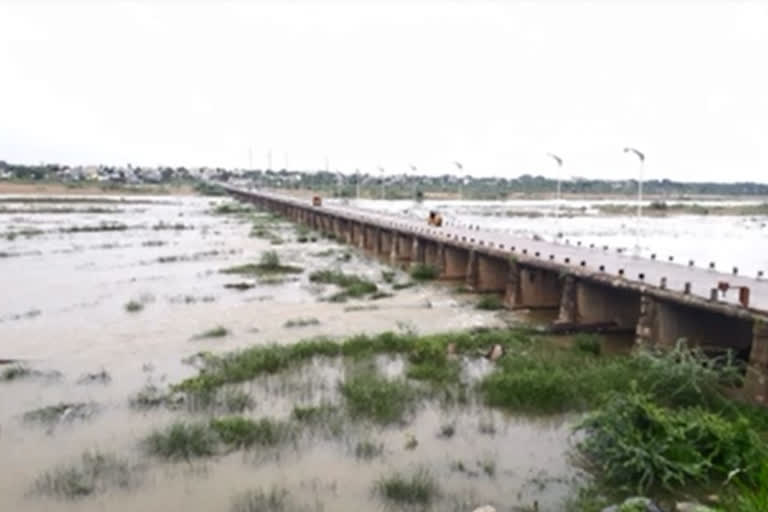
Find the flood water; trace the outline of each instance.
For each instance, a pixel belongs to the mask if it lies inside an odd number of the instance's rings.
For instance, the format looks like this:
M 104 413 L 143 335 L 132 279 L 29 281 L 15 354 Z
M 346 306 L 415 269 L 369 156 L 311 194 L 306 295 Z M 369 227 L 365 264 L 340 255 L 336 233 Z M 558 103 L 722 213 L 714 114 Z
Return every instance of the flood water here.
M 655 254 L 664 261 L 670 256 L 685 266 L 692 259 L 698 267 L 707 268 L 711 261 L 722 271 L 731 272 L 733 267 L 738 267 L 740 274 L 755 277 L 759 271 L 768 272 L 768 215 L 671 215 L 664 217 L 646 215 L 639 220 L 635 215 L 603 215 L 595 207 L 607 203 L 614 205 L 635 206 L 633 201 L 603 200 L 562 201 L 558 216 L 556 200 L 463 201 L 427 201 L 417 204 L 412 201 L 394 201 L 350 200 L 349 204 L 368 209 L 425 218 L 430 210 L 440 210 L 446 220 L 460 225 L 479 225 L 486 229 L 497 230 L 524 237 L 535 237 L 558 243 L 581 241 L 583 245 L 607 246 L 611 248 L 623 248 L 628 252 L 645 258 Z M 693 201 L 672 201 L 667 204 L 694 204 L 700 206 L 743 206 L 760 204 L 760 201 Z M 645 202 L 646 209 L 651 202 Z
M 172 508 L 193 511 L 229 510 L 233 495 L 254 488 L 284 487 L 305 510 L 354 511 L 381 507 L 371 495 L 372 481 L 395 470 L 405 471 L 425 467 L 435 475 L 446 495 L 439 510 L 468 510 L 485 503 L 530 505 L 537 501 L 544 510 L 556 510 L 578 472 L 567 462 L 572 420 L 562 417 L 546 420 L 506 416 L 474 402 L 458 408 L 427 401 L 415 410 L 406 425 L 383 427 L 348 422 L 334 434 L 313 431 L 276 448 L 237 451 L 194 462 L 167 463 L 142 454 L 139 442 L 155 429 L 181 419 L 200 420 L 215 414 L 209 410 L 133 410 L 128 401 L 149 383 L 162 388 L 197 373 L 196 367 L 182 361 L 202 351 L 221 353 L 257 344 L 290 343 L 322 334 L 335 337 L 392 330 L 423 333 L 504 324 L 511 315 L 477 311 L 449 286 L 418 285 L 378 300 L 354 299 L 342 304 L 325 300 L 336 288 L 309 282 L 311 270 L 332 268 L 367 276 L 386 292 L 392 290 L 380 274 L 388 267 L 326 239 L 300 243 L 293 225 L 282 223 L 275 229 L 284 243 L 249 236 L 250 220 L 210 212 L 223 198 L 104 197 L 105 202 L 8 202 L 0 216 L 0 359 L 17 359 L 43 374 L 0 383 L 0 452 L 4 463 L 0 476 L 0 510 L 157 511 Z M 312 362 L 296 371 L 257 379 L 242 386 L 256 404 L 248 416 L 287 419 L 295 405 L 339 402 L 337 383 L 355 368 L 346 360 Z M 131 490 L 114 489 L 76 501 L 56 500 L 32 493 L 34 480 L 56 466 L 76 462 L 89 449 L 115 454 L 136 464 L 142 483 Z M 219 272 L 228 266 L 257 262 L 262 252 L 276 250 L 282 263 L 304 267 L 304 271 L 279 282 L 266 282 Z M 26 411 L 64 402 L 95 403 L 93 416 L 47 426 L 32 424 L 21 419 Z M 354 455 L 354 445 L 364 439 L 383 446 L 382 456 L 363 461 Z M 402 360 L 377 359 L 381 373 L 395 377 L 402 373 Z M 464 362 L 468 378 L 477 378 L 489 369 L 485 360 Z M 221 338 L 199 339 L 197 335 L 220 325 L 230 332 Z M 78 382 L 84 375 L 105 371 L 110 382 Z M 437 435 L 446 423 L 456 428 L 450 440 Z M 312 318 L 311 325 L 288 328 L 287 321 Z M 240 292 L 224 285 L 245 281 L 253 287 Z M 138 313 L 125 311 L 130 300 L 144 306 Z M 404 447 L 411 437 L 419 441 L 415 450 Z M 409 280 L 400 272 L 395 282 Z

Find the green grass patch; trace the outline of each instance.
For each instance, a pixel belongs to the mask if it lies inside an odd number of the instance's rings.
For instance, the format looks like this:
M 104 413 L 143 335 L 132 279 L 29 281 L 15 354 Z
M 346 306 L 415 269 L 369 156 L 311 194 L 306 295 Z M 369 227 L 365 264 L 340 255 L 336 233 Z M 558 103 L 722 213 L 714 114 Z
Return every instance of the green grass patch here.
M 499 310 L 504 308 L 503 300 L 499 295 L 495 294 L 486 294 L 481 297 L 476 304 L 476 309 L 483 310 Z
M 381 455 L 383 452 L 383 444 L 377 444 L 373 442 L 368 440 L 356 442 L 354 453 L 356 458 L 366 460 L 370 460 L 376 457 Z
M 124 307 L 125 311 L 133 313 L 134 312 L 138 312 L 144 309 L 144 303 L 135 300 L 131 300 L 125 304 Z
M 428 264 L 419 263 L 411 266 L 409 273 L 412 279 L 419 281 L 436 280 L 439 276 L 439 270 L 436 266 Z
M 392 289 L 395 290 L 401 290 L 409 288 L 416 286 L 416 283 L 412 281 L 407 281 L 409 282 L 399 283 L 395 283 L 392 285 Z
M 0 381 L 11 381 L 25 378 L 29 377 L 33 375 L 33 371 L 29 368 L 21 364 L 15 364 L 4 369 L 0 374 Z
M 233 417 L 217 418 L 211 420 L 210 426 L 222 442 L 237 447 L 249 447 L 254 445 L 265 446 L 274 446 L 284 439 L 289 429 L 286 424 L 265 418 L 256 421 L 240 416 L 231 416 Z
M 236 214 L 249 214 L 255 212 L 254 208 L 250 205 L 234 202 L 228 202 L 221 204 L 217 205 L 212 211 L 213 214 L 221 215 Z
M 390 380 L 372 373 L 365 373 L 360 375 L 349 377 L 340 385 L 340 391 L 345 400 L 347 409 L 353 418 L 366 418 L 382 424 L 389 424 L 403 421 L 405 416 L 414 405 L 417 398 L 417 391 L 404 380 Z
M 301 510 L 291 506 L 288 500 L 289 494 L 287 490 L 280 488 L 274 487 L 267 492 L 261 489 L 251 490 L 240 494 L 233 499 L 230 509 L 231 512 L 291 512 Z
M 583 352 L 597 356 L 599 356 L 601 352 L 601 337 L 594 334 L 580 333 L 573 336 L 573 345 L 574 349 Z
M 215 432 L 206 424 L 177 422 L 162 430 L 157 430 L 144 439 L 143 445 L 145 450 L 148 454 L 167 459 L 183 459 L 188 460 L 193 458 L 211 456 L 216 453 L 218 438 Z
M 99 409 L 95 403 L 77 402 L 79 403 L 61 403 L 43 407 L 24 413 L 23 418 L 24 422 L 39 423 L 46 425 L 52 425 L 63 421 L 71 422 L 77 420 L 86 420 L 93 416 Z
M 250 263 L 221 269 L 220 272 L 226 274 L 253 275 L 260 276 L 272 274 L 295 274 L 303 272 L 303 269 L 300 267 L 282 264 L 276 251 L 266 251 L 261 255 L 259 263 Z
M 201 333 L 195 336 L 194 339 L 198 339 L 219 338 L 228 336 L 231 333 L 228 329 L 222 326 L 217 326 Z
M 340 271 L 330 270 L 320 270 L 311 273 L 309 277 L 311 282 L 337 285 L 343 290 L 329 300 L 336 302 L 342 302 L 348 297 L 356 298 L 377 292 L 378 288 L 376 284 L 360 276 L 346 274 Z
M 310 424 L 315 424 L 326 421 L 333 416 L 338 414 L 338 409 L 334 406 L 328 403 L 324 403 L 316 406 L 295 406 L 292 412 L 292 418 L 301 423 Z
M 430 506 L 440 498 L 441 490 L 437 480 L 426 469 L 420 469 L 409 475 L 398 472 L 381 478 L 374 483 L 373 490 L 374 494 L 387 503 L 399 506 Z
M 58 466 L 52 470 L 45 472 L 36 479 L 33 490 L 38 494 L 55 498 L 70 500 L 75 500 L 106 492 L 113 489 L 133 489 L 141 483 L 139 468 L 132 466 L 126 461 L 113 455 L 96 452 L 88 452 L 83 454 L 79 462 L 75 464 Z
M 386 270 L 381 272 L 381 276 L 383 281 L 386 283 L 393 283 L 395 279 L 396 275 L 396 272 L 392 271 L 386 271 Z

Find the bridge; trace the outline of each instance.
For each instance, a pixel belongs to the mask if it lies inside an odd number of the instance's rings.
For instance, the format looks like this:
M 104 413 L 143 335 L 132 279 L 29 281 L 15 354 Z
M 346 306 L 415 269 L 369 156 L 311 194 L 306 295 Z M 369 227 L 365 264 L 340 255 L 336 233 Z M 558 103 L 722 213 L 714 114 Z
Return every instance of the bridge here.
M 395 266 L 405 267 L 420 263 L 435 266 L 441 280 L 461 282 L 474 292 L 503 294 L 505 307 L 512 309 L 552 309 L 558 315 L 553 327 L 568 330 L 612 330 L 633 332 L 638 345 L 669 348 L 683 337 L 691 345 L 720 350 L 730 349 L 748 364 L 744 391 L 755 401 L 768 406 L 768 282 L 760 275 L 754 277 L 740 276 L 736 267 L 729 273 L 698 267 L 692 262 L 640 258 L 603 246 L 585 246 L 578 244 L 559 244 L 517 237 L 477 226 L 457 225 L 429 226 L 426 221 L 339 205 L 314 206 L 309 201 L 261 190 L 255 191 L 224 185 L 227 192 L 234 197 L 274 212 L 382 258 Z

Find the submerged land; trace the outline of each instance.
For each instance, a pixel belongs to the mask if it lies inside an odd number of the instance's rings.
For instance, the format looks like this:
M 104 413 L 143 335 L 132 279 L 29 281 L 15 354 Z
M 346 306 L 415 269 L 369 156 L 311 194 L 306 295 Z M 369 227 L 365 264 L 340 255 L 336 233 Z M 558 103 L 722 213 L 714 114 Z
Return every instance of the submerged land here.
M 703 503 L 715 510 L 765 511 L 768 485 L 768 412 L 740 399 L 743 364 L 727 355 L 712 359 L 681 342 L 671 353 L 636 347 L 632 337 L 554 336 L 542 328 L 547 319 L 534 313 L 504 311 L 499 296 L 471 294 L 459 284 L 434 282 L 435 271 L 425 266 L 396 269 L 284 219 L 222 198 L 131 198 L 120 205 L 39 195 L 0 203 L 0 270 L 20 292 L 0 302 L 0 336 L 6 340 L 0 374 L 2 393 L 0 448 L 16 471 L 0 475 L 0 508 L 27 510 L 130 510 L 177 506 L 190 510 L 301 511 L 377 509 L 463 511 L 490 504 L 498 510 L 598 511 L 638 494 L 654 499 L 666 512 L 681 502 Z

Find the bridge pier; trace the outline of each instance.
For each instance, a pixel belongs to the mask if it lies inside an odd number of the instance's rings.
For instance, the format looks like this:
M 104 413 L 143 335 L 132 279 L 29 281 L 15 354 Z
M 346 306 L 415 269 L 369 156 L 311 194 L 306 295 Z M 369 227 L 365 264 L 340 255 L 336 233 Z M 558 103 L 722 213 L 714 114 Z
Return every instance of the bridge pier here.
M 601 285 L 578 278 L 572 275 L 566 275 L 562 281 L 562 292 L 558 317 L 556 323 L 581 325 L 583 327 L 592 326 L 636 332 L 641 313 L 641 299 L 638 295 L 619 288 Z
M 444 246 L 443 251 L 443 258 L 444 264 L 441 279 L 446 280 L 459 280 L 464 281 L 467 279 L 470 255 L 470 250 L 454 246 Z
M 762 405 L 768 405 L 768 323 L 759 319 L 754 321 L 750 355 L 747 368 L 744 388 L 749 398 Z
M 506 302 L 512 309 L 559 309 L 563 293 L 563 285 L 558 274 L 553 272 L 512 263 L 509 267 L 517 267 L 517 270 L 511 269 L 507 276 L 508 282 L 506 288 Z

